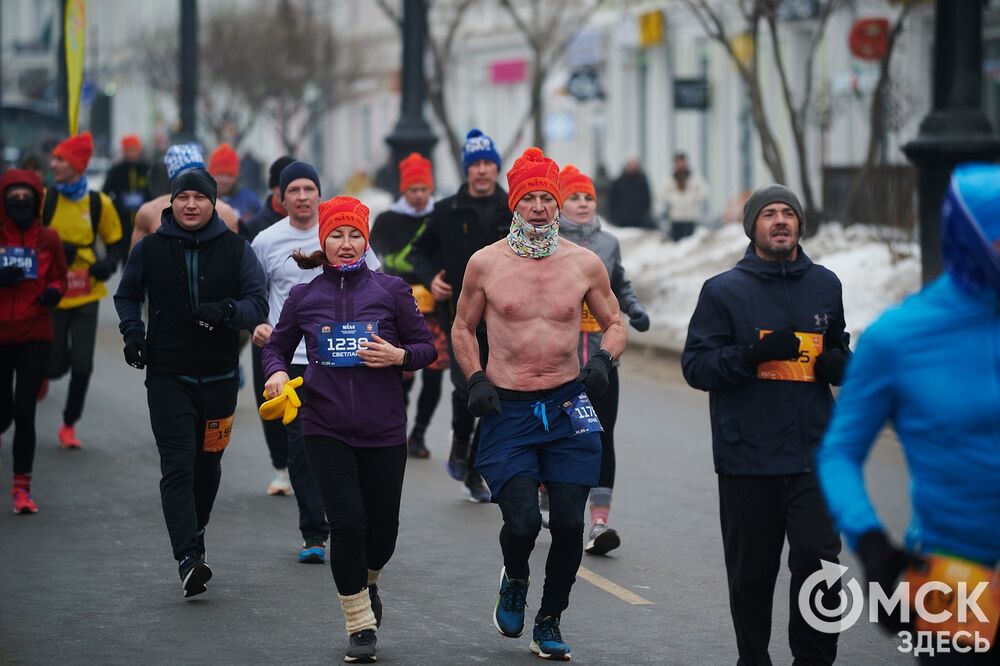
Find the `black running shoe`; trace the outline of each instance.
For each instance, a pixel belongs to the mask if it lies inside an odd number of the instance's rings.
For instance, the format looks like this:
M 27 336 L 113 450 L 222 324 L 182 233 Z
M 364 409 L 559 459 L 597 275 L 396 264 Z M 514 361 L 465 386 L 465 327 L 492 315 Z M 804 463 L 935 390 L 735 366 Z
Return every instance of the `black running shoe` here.
M 594 555 L 603 555 L 619 547 L 621 542 L 619 536 L 615 530 L 609 527 L 604 522 L 597 522 L 593 526 L 589 536 L 588 542 L 585 548 L 586 553 Z
M 198 557 L 189 556 L 181 562 L 179 571 L 182 582 L 183 597 L 188 598 L 203 593 L 207 590 L 206 584 L 212 577 L 212 572 L 209 566 Z
M 371 603 L 371 607 L 376 620 L 376 626 L 380 628 L 383 614 L 383 606 L 378 591 L 378 587 L 375 583 L 368 586 L 368 590 Z
M 365 629 L 349 635 L 349 640 L 350 644 L 345 654 L 344 661 L 350 663 L 373 663 L 377 661 L 376 654 L 376 632 L 372 629 Z
M 430 457 L 430 452 L 426 446 L 425 441 L 423 436 L 415 434 L 410 434 L 408 441 L 408 456 L 420 459 L 425 459 Z

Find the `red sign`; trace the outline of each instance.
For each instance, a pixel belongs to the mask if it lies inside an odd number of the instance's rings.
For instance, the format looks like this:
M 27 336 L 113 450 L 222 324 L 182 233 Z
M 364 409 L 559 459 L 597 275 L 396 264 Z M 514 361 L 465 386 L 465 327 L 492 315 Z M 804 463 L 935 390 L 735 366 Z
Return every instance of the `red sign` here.
M 890 27 L 889 21 L 883 17 L 858 20 L 851 29 L 849 37 L 849 47 L 852 54 L 859 59 L 868 60 L 879 60 L 885 57 L 888 47 L 888 38 Z
M 521 82 L 525 80 L 527 76 L 527 61 L 523 59 L 516 60 L 498 61 L 491 63 L 490 70 L 491 82 L 495 84 L 505 84 Z

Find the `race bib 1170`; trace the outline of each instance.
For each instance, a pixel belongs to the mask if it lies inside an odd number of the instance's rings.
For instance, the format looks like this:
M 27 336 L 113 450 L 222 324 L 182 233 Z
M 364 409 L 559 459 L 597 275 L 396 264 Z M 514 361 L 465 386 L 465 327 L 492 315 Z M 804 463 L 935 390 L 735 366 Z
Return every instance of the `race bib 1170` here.
M 352 367 L 365 364 L 358 355 L 362 344 L 371 340 L 373 336 L 378 334 L 378 322 L 339 322 L 341 323 L 320 324 L 317 336 L 317 349 L 320 365 L 331 367 Z

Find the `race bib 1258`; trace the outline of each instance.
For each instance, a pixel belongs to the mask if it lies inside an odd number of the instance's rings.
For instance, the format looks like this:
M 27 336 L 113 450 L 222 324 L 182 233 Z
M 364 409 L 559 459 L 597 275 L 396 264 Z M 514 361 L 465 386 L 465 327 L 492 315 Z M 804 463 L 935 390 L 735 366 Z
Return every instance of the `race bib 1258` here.
M 15 247 L 0 247 L 0 267 L 17 266 L 23 270 L 25 279 L 37 279 L 38 274 L 37 254 L 35 248 Z

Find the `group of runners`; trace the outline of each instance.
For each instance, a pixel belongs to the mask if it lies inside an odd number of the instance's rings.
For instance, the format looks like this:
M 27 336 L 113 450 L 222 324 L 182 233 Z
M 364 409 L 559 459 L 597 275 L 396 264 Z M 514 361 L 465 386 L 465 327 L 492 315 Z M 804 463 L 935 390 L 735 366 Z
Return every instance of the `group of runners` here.
M 543 523 L 551 533 L 540 606 L 532 621 L 530 651 L 548 660 L 572 658 L 559 626 L 584 552 L 602 555 L 620 546 L 621 538 L 608 524 L 615 473 L 614 428 L 618 410 L 619 360 L 626 347 L 626 324 L 647 331 L 651 320 L 625 275 L 616 238 L 600 227 L 593 181 L 570 164 L 563 169 L 536 147 L 523 151 L 506 173 L 507 191 L 497 183 L 503 162 L 492 139 L 474 128 L 462 148 L 467 179 L 454 195 L 435 202 L 432 165 L 416 153 L 399 163 L 400 199 L 372 223 L 367 205 L 352 196 L 323 197 L 314 166 L 282 157 L 271 167 L 271 197 L 255 215 L 225 223 L 218 186 L 195 145 L 173 146 L 165 157 L 170 190 L 135 211 L 133 241 L 115 297 L 127 364 L 145 372 L 150 422 L 161 462 L 160 500 L 184 598 L 205 593 L 213 572 L 207 561 L 206 533 L 235 416 L 242 344 L 251 342 L 259 405 L 265 432 L 276 473 L 268 492 L 296 495 L 302 539 L 298 560 L 329 563 L 347 627 L 347 662 L 373 663 L 383 611 L 378 585 L 396 547 L 403 480 L 408 457 L 427 458 L 426 431 L 441 395 L 445 368 L 453 384 L 451 449 L 445 466 L 473 501 L 499 504 L 501 564 L 493 624 L 504 637 L 522 636 L 530 577 L 528 561 Z M 887 538 L 865 497 L 859 467 L 882 421 L 897 418 L 904 450 L 926 453 L 928 432 L 906 408 L 912 391 L 873 368 L 876 341 L 862 346 L 852 365 L 839 279 L 807 257 L 800 243 L 806 219 L 797 197 L 785 186 L 756 189 L 743 209 L 748 251 L 736 267 L 704 283 L 681 361 L 690 386 L 708 391 L 729 595 L 741 664 L 768 664 L 772 597 L 785 538 L 792 576 L 789 639 L 797 663 L 834 663 L 838 636 L 809 625 L 795 600 L 805 580 L 840 553 L 839 529 L 857 550 L 869 579 L 891 586 L 910 562 Z M 52 159 L 60 200 L 52 217 L 38 176 L 13 169 L 2 176 L 0 295 L 16 314 L 0 328 L 2 427 L 14 420 L 14 512 L 37 511 L 29 492 L 35 404 L 44 376 L 74 368 L 59 442 L 71 448 L 89 374 L 100 290 L 117 265 L 121 226 L 110 204 L 85 229 L 78 209 L 92 210 L 80 162 L 90 138 L 81 135 L 59 145 Z M 962 325 L 997 346 L 996 294 L 1000 293 L 1000 168 L 957 171 L 945 213 L 953 237 L 948 274 L 913 310 L 961 301 Z M 971 492 L 955 478 L 940 479 L 922 457 L 912 471 L 943 501 L 975 510 L 969 520 L 933 521 L 929 494 L 914 503 L 925 531 L 906 546 L 929 555 L 938 549 L 988 568 L 1000 560 L 1000 504 L 992 493 Z M 985 405 L 998 395 L 995 366 L 967 400 L 984 403 L 967 436 L 953 440 L 985 487 L 998 479 L 997 412 Z M 929 351 L 902 343 L 880 354 L 919 359 Z M 418 372 L 422 375 L 414 424 L 408 430 L 407 405 Z M 844 385 L 846 399 L 827 430 L 834 406 L 831 386 Z M 65 339 L 90 345 L 76 364 Z M 109 250 L 98 259 L 92 248 L 99 235 Z M 839 583 L 824 590 L 835 608 Z M 65 220 L 70 208 L 79 215 L 71 232 Z M 84 301 L 72 287 L 87 282 Z

